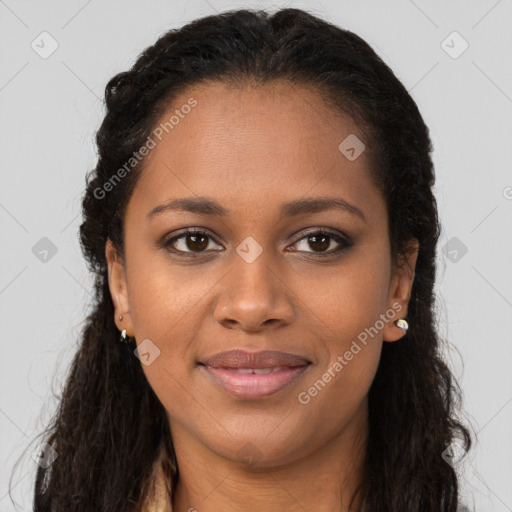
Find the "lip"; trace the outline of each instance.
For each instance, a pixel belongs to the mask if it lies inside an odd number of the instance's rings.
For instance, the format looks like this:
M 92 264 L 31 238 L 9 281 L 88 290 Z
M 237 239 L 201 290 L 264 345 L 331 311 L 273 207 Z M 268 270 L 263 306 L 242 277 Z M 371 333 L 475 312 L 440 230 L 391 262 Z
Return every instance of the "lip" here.
M 251 352 L 239 349 L 218 353 L 200 362 L 206 366 L 214 368 L 271 368 L 287 366 L 292 367 L 301 366 L 311 363 L 306 358 L 290 353 L 271 350 L 267 350 L 256 352 Z
M 257 352 L 249 352 L 242 350 L 231 350 L 231 351 L 219 353 L 212 356 L 199 363 L 209 377 L 223 389 L 235 397 L 245 399 L 260 399 L 269 396 L 290 385 L 300 377 L 307 369 L 311 362 L 305 358 L 294 354 L 269 350 Z

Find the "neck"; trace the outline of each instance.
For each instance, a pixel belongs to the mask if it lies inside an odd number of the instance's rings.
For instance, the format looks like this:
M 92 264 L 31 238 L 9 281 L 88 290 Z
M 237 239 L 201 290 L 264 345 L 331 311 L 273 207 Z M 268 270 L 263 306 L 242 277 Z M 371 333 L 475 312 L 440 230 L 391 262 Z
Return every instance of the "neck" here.
M 244 464 L 217 455 L 178 426 L 172 425 L 173 438 L 180 477 L 173 495 L 173 512 L 237 512 L 276 511 L 303 512 L 308 509 L 317 512 L 352 512 L 359 505 L 357 500 L 350 504 L 363 475 L 363 465 L 368 429 L 366 409 L 362 409 L 343 430 L 314 452 L 281 465 Z

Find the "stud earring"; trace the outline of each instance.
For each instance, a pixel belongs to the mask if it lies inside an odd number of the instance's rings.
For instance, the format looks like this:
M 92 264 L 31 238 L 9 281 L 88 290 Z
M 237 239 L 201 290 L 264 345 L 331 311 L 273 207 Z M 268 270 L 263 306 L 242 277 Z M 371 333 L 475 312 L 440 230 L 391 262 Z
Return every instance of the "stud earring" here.
M 405 334 L 407 332 L 408 328 L 409 328 L 408 323 L 405 319 L 399 319 L 394 322 L 396 326 L 404 330 Z
M 122 321 L 123 320 L 123 316 L 121 314 L 119 317 L 119 321 Z

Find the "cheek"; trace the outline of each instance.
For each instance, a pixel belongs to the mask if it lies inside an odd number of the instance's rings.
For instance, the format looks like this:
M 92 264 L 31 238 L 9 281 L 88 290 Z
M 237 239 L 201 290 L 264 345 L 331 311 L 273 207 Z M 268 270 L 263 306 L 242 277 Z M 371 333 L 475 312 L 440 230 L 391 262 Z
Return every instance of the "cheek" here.
M 171 271 L 171 266 L 163 264 L 161 258 L 141 257 L 134 256 L 130 261 L 132 265 L 128 270 L 128 281 L 130 312 L 138 345 L 148 338 L 157 348 L 158 355 L 150 365 L 143 364 L 141 359 L 142 368 L 152 388 L 163 403 L 173 402 L 189 395 L 185 390 L 190 390 L 192 384 L 188 382 L 194 359 L 194 343 L 202 323 L 197 320 L 204 308 L 204 299 L 213 285 L 206 279 L 191 279 L 191 273 Z
M 165 346 L 171 343 L 179 345 L 182 338 L 181 331 L 188 332 L 194 329 L 194 320 L 201 309 L 203 299 L 210 293 L 215 281 L 212 273 L 205 273 L 197 267 L 189 266 L 180 267 L 170 261 L 166 256 L 164 249 L 156 250 L 140 249 L 134 248 L 129 258 L 129 265 L 127 274 L 130 311 L 136 333 L 140 337 L 148 337 Z M 201 278 L 196 277 L 200 274 Z
M 333 343 L 333 348 L 343 352 L 350 344 L 350 340 L 355 339 L 362 332 L 375 324 L 387 307 L 389 274 L 388 262 L 385 257 L 379 259 L 374 256 L 380 253 L 375 246 L 368 245 L 365 250 L 361 250 L 347 258 L 342 264 L 326 272 L 307 275 L 303 273 L 300 280 L 297 284 L 300 288 L 300 295 L 311 313 L 309 314 L 316 324 L 321 338 L 339 340 L 338 345 Z
M 315 332 L 325 349 L 325 356 L 319 362 L 319 367 L 312 380 L 309 395 L 322 395 L 321 400 L 334 401 L 350 409 L 363 399 L 370 386 L 378 367 L 382 346 L 382 331 L 385 324 L 381 316 L 386 312 L 387 302 L 387 287 L 389 276 L 386 259 L 375 259 L 376 250 L 360 251 L 357 257 L 346 260 L 346 264 L 336 269 L 325 282 L 329 284 L 324 293 L 316 293 L 308 302 L 308 308 L 311 312 L 311 318 L 315 323 Z

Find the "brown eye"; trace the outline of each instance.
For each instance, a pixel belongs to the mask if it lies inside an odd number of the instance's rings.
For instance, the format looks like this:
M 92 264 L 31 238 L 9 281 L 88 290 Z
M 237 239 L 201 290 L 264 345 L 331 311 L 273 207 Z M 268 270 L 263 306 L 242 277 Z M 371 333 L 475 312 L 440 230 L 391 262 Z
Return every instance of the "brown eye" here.
M 302 245 L 305 249 L 295 249 L 298 251 L 308 252 L 314 256 L 330 256 L 341 252 L 353 245 L 351 241 L 348 238 L 337 233 L 321 230 L 322 231 L 311 232 L 294 244 L 294 246 L 298 246 Z M 312 251 L 307 251 L 308 248 L 313 249 Z M 334 241 L 334 250 L 332 246 Z M 338 244 L 338 248 L 336 248 L 336 244 Z M 328 251 L 329 247 L 332 250 Z
M 308 242 L 310 246 L 316 250 L 323 252 L 329 248 L 331 239 L 332 237 L 328 235 L 325 235 L 313 235 L 308 237 Z
M 202 253 L 207 249 L 211 241 L 213 241 L 212 237 L 206 233 L 201 231 L 193 231 L 191 230 L 174 237 L 164 242 L 163 246 L 173 253 Z

